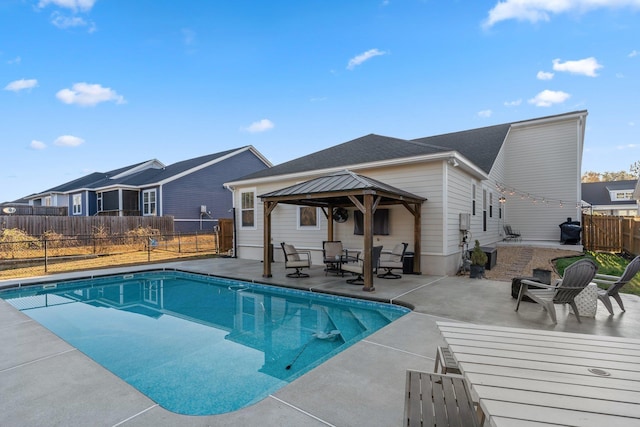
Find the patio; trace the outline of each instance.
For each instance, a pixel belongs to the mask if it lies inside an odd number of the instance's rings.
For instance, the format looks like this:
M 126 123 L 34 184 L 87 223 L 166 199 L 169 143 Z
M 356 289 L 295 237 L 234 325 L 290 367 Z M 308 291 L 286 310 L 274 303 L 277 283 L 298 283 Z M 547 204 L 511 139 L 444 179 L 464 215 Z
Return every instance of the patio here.
M 13 425 L 200 426 L 272 425 L 276 426 L 399 426 L 403 415 L 405 375 L 407 369 L 432 371 L 436 348 L 443 340 L 436 326 L 437 321 L 460 321 L 481 324 L 636 338 L 640 338 L 640 298 L 624 295 L 626 314 L 616 310 L 612 317 L 601 304 L 595 318 L 585 317 L 580 324 L 567 308 L 557 307 L 558 324 L 554 325 L 538 304 L 523 303 L 518 314 L 514 311 L 515 303 L 510 294 L 510 282 L 470 279 L 466 277 L 439 277 L 423 275 L 405 275 L 399 280 L 375 279 L 375 292 L 363 292 L 361 286 L 350 285 L 340 276 L 325 276 L 322 265 L 312 267 L 309 278 L 286 279 L 283 263 L 272 263 L 272 278 L 262 278 L 263 266 L 259 261 L 220 258 L 216 259 L 150 265 L 143 269 L 170 268 L 397 303 L 411 307 L 414 311 L 345 351 L 257 404 L 236 412 L 215 416 L 195 417 L 176 415 L 165 410 L 0 299 L 0 339 L 3 344 L 0 351 L 0 392 L 3 397 L 0 407 L 0 425 Z M 24 284 L 89 276 L 84 272 L 19 281 Z M 136 267 L 94 271 L 98 275 L 142 270 Z M 1 281 L 0 286 L 5 286 L 17 281 Z

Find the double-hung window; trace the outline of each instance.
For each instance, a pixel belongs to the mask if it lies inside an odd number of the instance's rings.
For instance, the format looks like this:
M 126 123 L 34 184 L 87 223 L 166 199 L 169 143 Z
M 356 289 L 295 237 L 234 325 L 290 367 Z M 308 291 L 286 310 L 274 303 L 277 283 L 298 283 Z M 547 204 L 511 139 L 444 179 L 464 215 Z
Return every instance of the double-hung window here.
M 82 213 L 82 195 L 80 194 L 74 194 L 72 198 L 72 209 L 73 215 L 81 215 Z
M 241 228 L 256 228 L 255 219 L 255 191 L 245 191 L 241 193 Z
M 156 190 L 155 189 L 151 190 L 143 190 L 143 216 L 155 216 L 157 213 Z

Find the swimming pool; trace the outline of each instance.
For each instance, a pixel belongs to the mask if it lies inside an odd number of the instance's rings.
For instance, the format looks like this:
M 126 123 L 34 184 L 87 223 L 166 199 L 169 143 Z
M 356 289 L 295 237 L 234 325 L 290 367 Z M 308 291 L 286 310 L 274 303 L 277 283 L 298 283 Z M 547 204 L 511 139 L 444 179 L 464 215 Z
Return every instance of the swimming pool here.
M 404 307 L 262 285 L 177 271 L 157 271 L 44 284 L 0 291 L 0 297 L 47 328 L 168 410 L 186 415 L 211 415 L 233 411 L 260 401 L 276 390 L 367 336 L 410 311 Z

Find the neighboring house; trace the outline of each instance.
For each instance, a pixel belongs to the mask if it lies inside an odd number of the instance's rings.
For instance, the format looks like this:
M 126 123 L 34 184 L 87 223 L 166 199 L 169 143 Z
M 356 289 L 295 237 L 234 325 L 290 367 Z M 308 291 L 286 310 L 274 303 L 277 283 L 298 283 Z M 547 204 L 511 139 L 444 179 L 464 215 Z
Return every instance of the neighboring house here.
M 272 164 L 251 146 L 238 148 L 178 162 L 167 166 L 155 159 L 103 173 L 96 172 L 55 187 L 41 193 L 28 196 L 29 205 L 67 207 L 69 216 L 111 215 L 116 216 L 173 216 L 175 232 L 192 232 L 212 229 L 214 219 L 232 218 L 232 194 L 222 185 L 225 181 L 268 168 Z
M 263 228 L 264 207 L 259 197 L 315 178 L 347 170 L 426 199 L 421 205 L 419 235 L 421 272 L 429 274 L 455 274 L 460 266 L 464 236 L 471 247 L 476 239 L 483 245 L 491 245 L 504 239 L 503 225 L 508 224 L 521 233 L 524 240 L 558 242 L 560 237 L 559 225 L 569 217 L 580 221 L 581 164 L 587 110 L 411 140 L 405 140 L 371 134 L 225 183 L 232 190 L 237 216 L 236 255 L 243 259 L 264 259 Z M 272 244 L 276 249 L 282 241 L 292 243 L 298 248 L 312 250 L 314 263 L 321 263 L 322 242 L 330 234 L 326 216 L 321 209 L 280 203 L 270 212 Z M 374 243 L 390 251 L 397 242 L 409 242 L 408 251 L 413 251 L 414 234 L 414 217 L 402 206 L 387 206 L 388 228 L 374 237 Z M 332 225 L 333 239 L 342 241 L 346 248 L 363 248 L 362 236 L 355 233 L 354 208 L 348 209 L 348 220 Z M 275 261 L 283 261 L 281 250 L 274 250 Z
M 583 210 L 585 213 L 594 214 L 620 216 L 637 216 L 639 211 L 638 201 L 634 197 L 634 192 L 639 180 L 624 180 L 622 181 L 600 182 L 581 183 L 582 189 Z

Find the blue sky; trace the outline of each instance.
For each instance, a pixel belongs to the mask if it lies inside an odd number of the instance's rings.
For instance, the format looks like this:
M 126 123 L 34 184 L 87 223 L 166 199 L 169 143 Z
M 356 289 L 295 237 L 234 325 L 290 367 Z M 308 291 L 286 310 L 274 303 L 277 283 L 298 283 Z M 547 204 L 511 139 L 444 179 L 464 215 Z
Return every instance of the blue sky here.
M 104 171 L 155 158 L 165 164 L 252 144 L 275 165 L 371 133 L 410 139 L 581 110 L 589 110 L 582 171 L 626 171 L 640 156 L 640 0 L 480 0 L 468 1 L 406 0 L 200 1 L 138 0 L 0 0 L 0 98 L 2 158 L 0 169 L 0 201 L 7 201 L 44 190 L 95 171 Z

